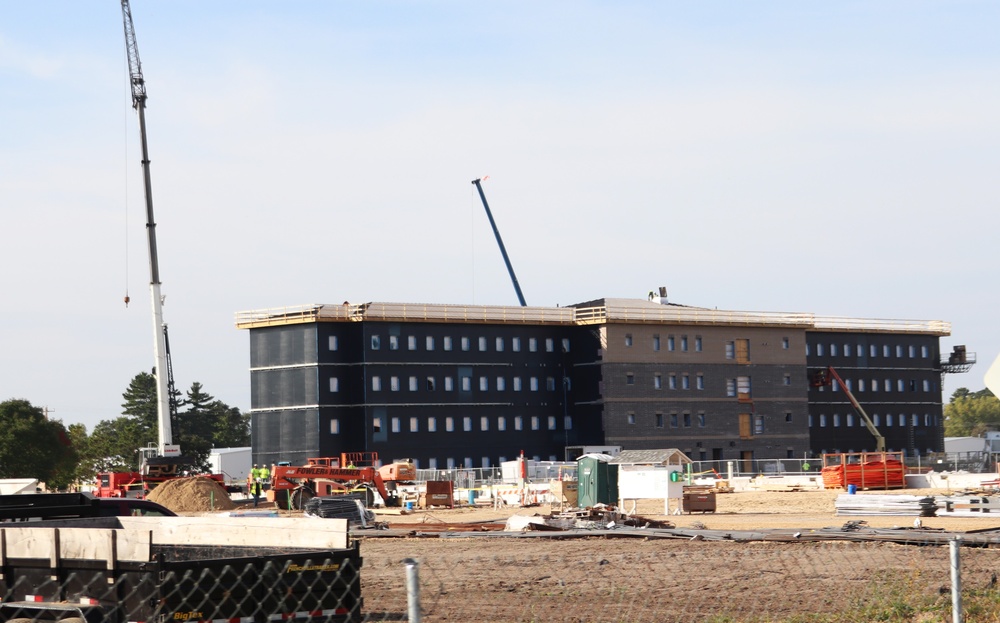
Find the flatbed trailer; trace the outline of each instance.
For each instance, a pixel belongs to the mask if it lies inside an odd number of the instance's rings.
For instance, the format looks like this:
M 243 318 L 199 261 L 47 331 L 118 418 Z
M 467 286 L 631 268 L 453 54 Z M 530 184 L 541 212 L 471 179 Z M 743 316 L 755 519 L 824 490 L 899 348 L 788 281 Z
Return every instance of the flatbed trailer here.
M 361 622 L 360 572 L 362 561 L 357 542 L 348 542 L 347 520 L 317 521 L 303 518 L 213 517 L 107 517 L 87 519 L 57 520 L 0 528 L 0 623 L 25 623 L 29 620 L 68 623 L 163 623 L 168 621 L 261 623 L 299 619 L 337 623 Z

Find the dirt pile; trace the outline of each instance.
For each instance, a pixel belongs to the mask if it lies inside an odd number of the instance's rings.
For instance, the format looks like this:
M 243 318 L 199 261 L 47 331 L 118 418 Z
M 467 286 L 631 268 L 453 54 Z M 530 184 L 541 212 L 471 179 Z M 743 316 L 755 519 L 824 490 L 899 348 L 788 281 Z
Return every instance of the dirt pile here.
M 231 510 L 237 507 L 230 498 L 224 487 L 215 480 L 202 476 L 171 480 L 159 485 L 149 493 L 148 499 L 161 505 L 177 513 L 188 512 L 217 511 Z

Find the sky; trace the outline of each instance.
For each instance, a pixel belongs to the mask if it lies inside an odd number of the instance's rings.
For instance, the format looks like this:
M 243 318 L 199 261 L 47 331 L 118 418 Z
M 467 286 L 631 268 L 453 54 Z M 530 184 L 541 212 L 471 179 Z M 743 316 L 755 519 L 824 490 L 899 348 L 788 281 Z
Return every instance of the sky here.
M 480 176 L 528 305 L 555 306 L 608 297 L 640 298 L 664 285 L 672 302 L 730 310 L 803 312 L 860 318 L 944 320 L 953 324 L 941 351 L 961 343 L 980 360 L 970 373 L 945 377 L 945 401 L 956 387 L 983 388 L 983 373 L 998 354 L 996 262 L 1000 157 L 1000 4 L 990 1 L 621 1 L 237 1 L 135 0 L 131 8 L 148 96 L 146 118 L 160 271 L 176 386 L 184 392 L 195 382 L 228 405 L 249 410 L 249 333 L 235 328 L 235 312 L 293 305 L 371 301 L 518 305 L 515 294 L 472 181 Z M 153 367 L 153 337 L 137 115 L 132 110 L 120 3 L 109 0 L 0 1 L 0 399 L 26 399 L 65 423 L 92 426 L 121 415 L 122 394 L 134 376 Z

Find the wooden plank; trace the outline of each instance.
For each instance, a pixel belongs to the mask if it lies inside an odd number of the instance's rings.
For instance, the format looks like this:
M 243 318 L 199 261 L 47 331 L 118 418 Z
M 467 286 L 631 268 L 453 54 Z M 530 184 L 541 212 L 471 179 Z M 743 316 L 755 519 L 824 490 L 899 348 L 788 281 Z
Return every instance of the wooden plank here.
M 152 543 L 156 545 L 219 545 L 332 549 L 344 549 L 348 547 L 348 523 L 346 519 L 259 517 L 239 517 L 214 515 L 194 517 L 119 517 L 121 524 L 127 532 L 146 531 L 152 533 Z
M 150 560 L 150 535 L 138 533 L 128 534 L 123 530 L 79 528 L 2 528 L 2 538 L 6 546 L 5 556 L 9 560 L 23 558 L 46 559 L 53 564 L 65 559 L 109 561 L 109 566 L 115 560 L 123 560 L 145 562 Z

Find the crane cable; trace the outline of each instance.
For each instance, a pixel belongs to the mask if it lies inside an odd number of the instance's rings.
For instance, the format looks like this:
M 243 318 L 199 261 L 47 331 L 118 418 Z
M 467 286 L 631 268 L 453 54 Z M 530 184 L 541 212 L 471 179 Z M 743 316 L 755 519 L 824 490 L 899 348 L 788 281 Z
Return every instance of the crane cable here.
M 127 309 L 130 301 L 129 290 L 129 240 L 128 233 L 129 229 L 128 216 L 129 211 L 128 198 L 128 163 L 129 159 L 128 154 L 128 113 L 126 109 L 126 113 L 123 117 L 125 126 L 124 139 L 124 204 L 125 215 L 124 222 L 125 229 L 124 238 L 125 264 L 124 269 L 125 289 L 124 302 Z M 128 70 L 123 75 L 129 76 Z M 131 91 L 126 80 L 126 87 Z M 125 62 L 127 66 L 127 56 Z

